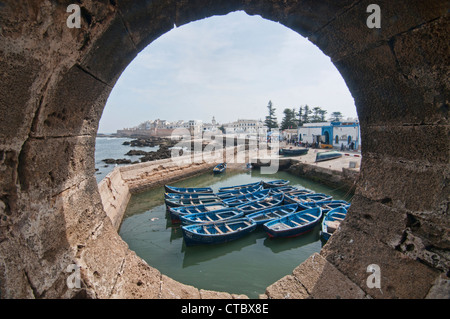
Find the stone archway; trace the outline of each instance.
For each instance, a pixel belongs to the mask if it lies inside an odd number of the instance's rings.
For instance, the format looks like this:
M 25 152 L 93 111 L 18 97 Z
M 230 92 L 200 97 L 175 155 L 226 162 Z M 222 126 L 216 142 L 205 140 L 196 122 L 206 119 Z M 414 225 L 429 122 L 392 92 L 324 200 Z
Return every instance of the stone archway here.
M 448 97 L 449 87 L 448 34 L 449 30 L 448 1 L 381 1 L 382 29 L 369 29 L 366 24 L 368 1 L 221 0 L 151 1 L 114 0 L 86 1 L 81 5 L 82 21 L 80 29 L 69 29 L 66 25 L 68 0 L 58 1 L 7 0 L 0 3 L 1 30 L 0 55 L 0 111 L 2 122 L 0 129 L 0 290 L 2 298 L 111 297 L 139 298 L 207 297 L 209 293 L 174 282 L 147 265 L 131 251 L 118 235 L 103 210 L 94 176 L 94 146 L 98 123 L 108 95 L 124 68 L 149 43 L 174 27 L 209 16 L 243 10 L 283 24 L 309 39 L 331 58 L 346 82 L 356 102 L 364 142 L 361 174 L 349 216 L 341 229 L 310 264 L 317 268 L 304 266 L 274 285 L 279 288 L 277 293 L 268 293 L 268 297 L 296 296 L 337 297 L 336 289 L 348 297 L 415 298 L 434 296 L 448 281 L 449 217 L 448 206 L 449 154 Z M 378 264 L 381 270 L 381 290 L 367 287 L 367 265 Z M 81 288 L 69 289 L 67 285 L 68 269 L 73 263 L 80 267 Z M 315 273 L 314 283 L 302 280 L 305 271 Z M 336 291 L 329 287 L 328 275 L 335 279 Z M 306 294 L 294 294 L 302 289 Z

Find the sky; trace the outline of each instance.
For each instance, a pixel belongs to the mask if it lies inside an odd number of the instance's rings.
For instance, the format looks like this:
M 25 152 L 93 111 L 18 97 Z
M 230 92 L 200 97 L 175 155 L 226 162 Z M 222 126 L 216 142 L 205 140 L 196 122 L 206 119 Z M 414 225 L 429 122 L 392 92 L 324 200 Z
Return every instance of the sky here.
M 170 121 L 185 120 L 201 120 L 206 123 L 210 123 L 213 117 L 220 123 L 232 122 L 238 119 L 259 119 L 264 120 L 268 113 L 267 107 L 269 100 L 273 103 L 279 123 L 281 123 L 284 108 L 297 108 L 306 104 L 312 108 L 318 106 L 328 111 L 327 116 L 336 111 L 340 112 L 346 117 L 357 118 L 354 101 L 343 79 L 329 58 L 305 38 L 281 24 L 263 19 L 259 16 L 250 16 L 243 12 L 236 12 L 223 16 L 217 16 L 190 23 L 173 29 L 150 44 L 130 63 L 117 82 L 108 99 L 99 126 L 99 133 L 114 133 L 118 129 L 134 127 L 147 120 L 162 119 Z

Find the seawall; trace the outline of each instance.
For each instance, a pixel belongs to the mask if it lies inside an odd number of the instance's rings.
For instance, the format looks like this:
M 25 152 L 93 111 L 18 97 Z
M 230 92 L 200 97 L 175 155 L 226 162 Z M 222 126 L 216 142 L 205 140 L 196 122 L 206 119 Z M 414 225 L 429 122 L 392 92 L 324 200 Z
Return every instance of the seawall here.
M 212 152 L 209 154 L 194 154 L 136 164 L 117 167 L 104 178 L 98 185 L 100 195 L 104 209 L 107 215 L 111 220 L 115 228 L 118 230 L 130 198 L 133 193 L 136 193 L 184 179 L 210 171 L 216 164 L 221 162 L 225 159 L 234 157 L 236 153 L 242 146 L 226 148 L 222 151 Z

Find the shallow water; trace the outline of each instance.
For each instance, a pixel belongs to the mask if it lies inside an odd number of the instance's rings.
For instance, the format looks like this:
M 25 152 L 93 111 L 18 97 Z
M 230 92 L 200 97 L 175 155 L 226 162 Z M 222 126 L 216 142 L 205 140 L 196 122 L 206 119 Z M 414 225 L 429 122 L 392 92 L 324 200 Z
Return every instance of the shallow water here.
M 127 208 L 119 233 L 129 246 L 133 250 L 150 265 L 154 267 L 164 274 L 180 282 L 202 289 L 221 291 L 238 294 L 244 294 L 252 298 L 256 298 L 265 292 L 266 287 L 288 274 L 314 252 L 319 252 L 323 244 L 320 238 L 320 224 L 311 232 L 296 238 L 276 239 L 269 239 L 265 232 L 259 228 L 247 236 L 232 242 L 222 244 L 186 247 L 182 235 L 180 224 L 172 225 L 164 203 L 164 188 L 160 187 L 140 194 L 133 195 Z M 211 187 L 216 191 L 221 187 L 248 183 L 263 180 L 286 179 L 290 181 L 290 185 L 307 188 L 317 192 L 329 194 L 335 199 L 351 200 L 349 196 L 343 192 L 292 175 L 283 171 L 272 175 L 261 175 L 258 171 L 226 172 L 221 175 L 205 174 L 175 183 L 170 185 L 188 187 Z

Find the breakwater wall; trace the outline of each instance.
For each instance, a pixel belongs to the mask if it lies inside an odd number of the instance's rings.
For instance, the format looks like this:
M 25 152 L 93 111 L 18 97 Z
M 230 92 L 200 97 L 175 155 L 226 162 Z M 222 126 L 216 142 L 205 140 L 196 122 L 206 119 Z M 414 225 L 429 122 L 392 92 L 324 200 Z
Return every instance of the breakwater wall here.
M 200 174 L 211 171 L 214 166 L 226 159 L 234 158 L 237 153 L 242 150 L 243 146 L 224 148 L 223 151 L 218 151 L 209 153 L 194 153 L 189 155 L 118 167 L 108 174 L 98 185 L 99 192 L 104 209 L 107 215 L 111 220 L 115 228 L 119 229 L 124 213 L 132 194 L 140 192 L 194 176 Z
M 326 185 L 333 188 L 338 188 L 348 192 L 354 192 L 356 183 L 359 175 L 359 164 L 352 168 L 348 167 L 351 165 L 346 165 L 350 160 L 346 158 L 334 160 L 340 163 L 342 165 L 325 166 L 310 162 L 302 162 L 302 160 L 291 158 L 256 158 L 252 160 L 254 162 L 253 166 L 257 168 L 265 166 L 275 166 L 272 161 L 276 161 L 279 168 L 292 174 L 298 176 Z

